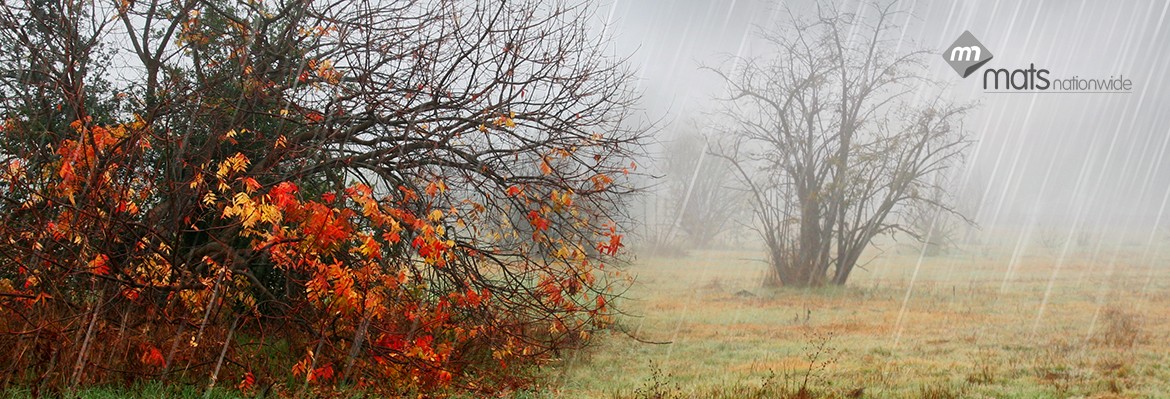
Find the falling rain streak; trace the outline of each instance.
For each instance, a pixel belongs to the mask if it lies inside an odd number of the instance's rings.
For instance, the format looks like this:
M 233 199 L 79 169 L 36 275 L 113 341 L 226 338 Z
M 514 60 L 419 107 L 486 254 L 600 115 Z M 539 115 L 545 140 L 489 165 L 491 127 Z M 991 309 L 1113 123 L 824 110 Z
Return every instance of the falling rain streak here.
M 980 72 L 961 80 L 938 58 L 929 59 L 927 78 L 945 83 L 945 98 L 978 105 L 962 123 L 974 142 L 961 168 L 948 171 L 956 200 L 970 205 L 965 210 L 976 225 L 962 240 L 1000 249 L 990 256 L 997 272 L 990 277 L 985 269 L 971 271 L 968 262 L 931 259 L 924 245 L 903 276 L 886 275 L 879 265 L 870 270 L 875 286 L 885 279 L 905 279 L 894 316 L 888 320 L 888 341 L 872 343 L 871 348 L 901 346 L 905 331 L 917 328 L 909 314 L 916 306 L 924 268 L 943 281 L 994 281 L 996 289 L 985 294 L 992 307 L 1020 306 L 1008 299 L 1022 295 L 1034 302 L 1026 318 L 1026 340 L 1048 333 L 1054 298 L 1061 290 L 1103 280 L 1108 282 L 1094 286 L 1090 321 L 1071 340 L 1085 353 L 1111 298 L 1121 294 L 1149 297 L 1166 284 L 1157 280 L 1170 234 L 1170 171 L 1165 162 L 1170 153 L 1170 89 L 1164 67 L 1170 64 L 1170 29 L 1164 27 L 1169 4 L 1156 2 L 1021 2 L 899 1 L 895 50 L 944 49 L 963 31 L 972 31 L 997 57 L 981 68 L 1049 68 L 1053 77 L 1092 79 L 1123 75 L 1132 81 L 1132 89 L 1042 96 L 1032 91 L 1003 97 L 983 90 Z M 769 51 L 756 32 L 789 22 L 790 15 L 816 15 L 814 2 L 731 1 L 690 0 L 671 2 L 613 1 L 605 28 L 614 34 L 618 51 L 633 51 L 645 90 L 647 115 L 662 116 L 660 139 L 668 143 L 689 125 L 699 125 L 706 140 L 717 141 L 727 136 L 727 115 L 718 111 L 724 84 L 710 69 L 733 71 L 746 59 Z M 659 191 L 649 196 L 645 222 L 676 225 L 677 199 L 672 208 Z M 698 295 L 678 299 L 683 309 L 665 338 L 674 343 L 662 349 L 670 357 Z M 730 306 L 723 326 L 728 332 L 752 322 L 741 315 L 754 305 L 742 302 Z M 1110 279 L 1132 265 L 1143 268 L 1144 277 L 1138 286 L 1119 286 Z M 977 347 L 997 333 L 997 325 L 983 325 L 973 332 L 971 344 Z M 868 2 L 846 1 L 839 8 L 863 15 L 872 11 Z M 705 268 L 700 273 L 678 276 L 697 287 L 712 279 Z M 932 100 L 932 91 L 925 89 L 910 94 L 920 106 Z M 847 42 L 864 39 L 853 29 L 843 39 Z M 1048 262 L 1041 273 L 1032 273 L 1036 262 Z M 762 256 L 751 260 L 764 267 L 769 260 Z M 897 243 L 878 243 L 886 252 Z M 1146 301 L 1131 310 L 1140 313 Z

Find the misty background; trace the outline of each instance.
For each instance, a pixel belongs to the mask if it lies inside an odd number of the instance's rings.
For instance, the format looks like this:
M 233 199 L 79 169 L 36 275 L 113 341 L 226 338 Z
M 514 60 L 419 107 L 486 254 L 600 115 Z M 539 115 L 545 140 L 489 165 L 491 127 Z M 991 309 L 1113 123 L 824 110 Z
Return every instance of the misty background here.
M 1169 2 L 1039 2 L 897 1 L 902 41 L 898 52 L 929 49 L 927 77 L 947 84 L 943 96 L 955 102 L 972 102 L 978 105 L 964 121 L 974 143 L 962 168 L 952 177 L 958 202 L 970 204 L 969 216 L 979 224 L 982 241 L 1012 243 L 1043 231 L 1068 237 L 1091 232 L 1133 244 L 1149 244 L 1167 237 L 1167 203 L 1170 198 L 1170 164 L 1166 164 L 1170 141 L 1170 88 L 1165 80 L 1170 30 L 1165 23 Z M 753 33 L 787 19 L 786 6 L 799 15 L 815 16 L 814 3 L 749 0 L 611 0 L 597 10 L 619 54 L 629 54 L 644 92 L 644 113 L 661 125 L 660 140 L 667 143 L 680 132 L 711 116 L 724 89 L 718 75 L 699 66 L 729 69 L 731 58 L 765 52 Z M 963 80 L 938 55 L 965 30 L 971 31 L 995 56 L 984 68 L 1027 69 L 1030 64 L 1050 70 L 1050 78 L 1107 78 L 1121 74 L 1133 81 L 1133 92 L 1117 94 L 1065 93 L 983 93 L 982 70 Z M 843 11 L 866 12 L 871 9 L 856 1 L 841 2 Z M 715 138 L 721 133 L 704 128 L 703 134 Z

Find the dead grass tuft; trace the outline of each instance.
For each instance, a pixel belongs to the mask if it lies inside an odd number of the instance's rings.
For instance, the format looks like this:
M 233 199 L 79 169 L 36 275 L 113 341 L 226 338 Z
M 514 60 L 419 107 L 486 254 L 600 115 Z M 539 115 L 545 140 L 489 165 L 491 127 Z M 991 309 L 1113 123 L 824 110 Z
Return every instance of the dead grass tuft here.
M 1141 335 L 1140 321 L 1137 315 L 1127 311 L 1116 305 L 1110 305 L 1104 309 L 1101 316 L 1101 320 L 1103 332 L 1099 342 L 1104 345 L 1116 348 L 1128 349 L 1133 347 Z
M 995 352 L 987 348 L 981 348 L 971 356 L 972 371 L 967 375 L 967 382 L 974 384 L 989 384 L 994 383 L 999 372 L 1000 362 Z
M 936 382 L 925 385 L 920 388 L 919 395 L 918 397 L 922 399 L 955 399 L 964 397 L 966 391 L 962 385 L 957 386 L 951 383 L 943 381 L 944 382 Z

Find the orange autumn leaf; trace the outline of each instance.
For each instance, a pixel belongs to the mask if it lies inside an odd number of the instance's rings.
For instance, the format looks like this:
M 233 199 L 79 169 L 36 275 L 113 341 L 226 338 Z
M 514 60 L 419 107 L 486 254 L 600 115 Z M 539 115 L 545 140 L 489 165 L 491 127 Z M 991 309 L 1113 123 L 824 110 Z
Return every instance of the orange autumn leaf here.
M 613 233 L 611 232 L 609 235 L 609 242 L 604 242 L 598 245 L 598 250 L 603 254 L 611 256 L 615 256 L 620 248 L 624 245 L 621 243 L 622 235 Z
M 418 199 L 418 196 L 416 192 L 401 184 L 398 188 L 400 192 L 402 192 L 403 196 L 402 201 L 409 202 Z
M 245 186 L 246 191 L 249 193 L 253 192 L 261 188 L 261 184 L 251 177 L 246 177 L 242 179 Z
M 554 209 L 559 211 L 573 206 L 573 200 L 571 192 L 567 190 L 563 192 L 555 190 L 551 194 L 552 202 L 553 200 Z
M 106 275 L 110 274 L 110 269 L 108 261 L 108 256 L 102 254 L 98 254 L 89 263 L 89 267 L 92 274 L 99 275 Z
M 606 189 L 607 186 L 613 182 L 613 178 L 605 174 L 598 174 L 589 179 L 593 182 L 595 190 L 599 190 L 598 191 Z
M 364 256 L 377 259 L 381 259 L 381 244 L 371 236 L 362 237 L 362 244 L 359 248 L 359 252 L 363 254 Z
M 426 189 L 426 194 L 431 197 L 433 197 L 440 193 L 445 192 L 447 188 L 445 184 L 441 181 L 438 181 L 429 183 Z

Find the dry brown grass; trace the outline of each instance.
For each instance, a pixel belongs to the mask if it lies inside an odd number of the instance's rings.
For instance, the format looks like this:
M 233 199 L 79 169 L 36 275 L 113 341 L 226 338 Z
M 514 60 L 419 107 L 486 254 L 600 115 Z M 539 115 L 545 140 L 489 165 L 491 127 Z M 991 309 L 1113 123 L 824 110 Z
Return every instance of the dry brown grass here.
M 640 278 L 624 307 L 639 316 L 623 320 L 624 326 L 646 340 L 673 342 L 669 345 L 642 344 L 619 335 L 605 338 L 598 348 L 566 359 L 553 371 L 562 397 L 627 398 L 651 377 L 651 361 L 680 398 L 731 397 L 788 397 L 797 393 L 803 373 L 814 363 L 806 359 L 815 336 L 834 334 L 829 348 L 836 354 L 833 363 L 814 367 L 816 377 L 802 393 L 819 397 L 847 397 L 859 391 L 866 398 L 977 397 L 1160 397 L 1170 390 L 1170 368 L 1164 364 L 1170 352 L 1165 345 L 1170 319 L 1170 270 L 1142 268 L 1128 263 L 1129 255 L 1120 254 L 1105 262 L 1082 259 L 1060 263 L 1044 256 L 1028 256 L 1011 267 L 1006 258 L 961 255 L 925 259 L 915 276 L 916 256 L 888 256 L 873 262 L 846 286 L 805 291 L 761 288 L 762 266 L 755 251 L 697 252 L 684 259 L 643 259 L 630 268 Z
M 1102 310 L 1101 317 L 1103 331 L 1100 335 L 1100 343 L 1113 347 L 1128 349 L 1135 345 L 1141 334 L 1141 321 L 1138 315 L 1128 311 L 1116 305 L 1111 305 Z

